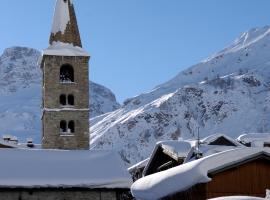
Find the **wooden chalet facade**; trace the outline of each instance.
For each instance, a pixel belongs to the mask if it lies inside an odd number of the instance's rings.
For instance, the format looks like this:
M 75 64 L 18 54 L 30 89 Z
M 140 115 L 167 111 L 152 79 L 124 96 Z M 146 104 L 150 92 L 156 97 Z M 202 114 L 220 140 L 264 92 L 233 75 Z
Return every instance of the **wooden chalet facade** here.
M 192 161 L 170 169 L 144 177 L 138 180 L 132 185 L 131 190 L 135 198 L 143 200 L 155 199 L 170 200 L 205 200 L 213 198 L 228 196 L 244 196 L 265 197 L 267 189 L 270 189 L 270 148 L 252 148 L 244 147 L 242 148 L 237 148 L 215 154 L 196 160 Z

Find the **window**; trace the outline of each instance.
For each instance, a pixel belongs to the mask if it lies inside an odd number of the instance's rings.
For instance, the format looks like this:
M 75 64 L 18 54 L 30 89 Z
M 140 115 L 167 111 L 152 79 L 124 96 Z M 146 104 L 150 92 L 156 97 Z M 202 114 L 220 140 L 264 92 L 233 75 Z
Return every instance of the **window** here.
M 64 64 L 66 65 L 61 66 L 60 71 L 60 82 L 63 83 L 67 83 L 74 82 L 74 71 L 72 66 L 68 64 Z
M 74 96 L 72 95 L 68 95 L 68 105 L 74 106 Z
M 60 133 L 63 134 L 71 134 L 75 133 L 75 122 L 73 121 L 69 121 L 68 123 L 64 120 L 63 119 L 60 123 Z
M 75 131 L 75 125 L 74 121 L 70 121 L 68 124 L 68 133 L 74 133 Z
M 61 106 L 65 106 L 66 104 L 66 95 L 61 95 L 59 99 L 60 103 Z
M 60 122 L 60 132 L 63 133 L 67 133 L 67 122 L 63 120 Z

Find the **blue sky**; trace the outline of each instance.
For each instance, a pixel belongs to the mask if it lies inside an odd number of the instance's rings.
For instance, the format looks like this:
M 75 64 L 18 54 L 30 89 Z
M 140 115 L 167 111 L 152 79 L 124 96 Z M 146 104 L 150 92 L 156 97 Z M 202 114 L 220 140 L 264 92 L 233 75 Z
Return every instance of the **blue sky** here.
M 196 63 L 228 45 L 243 32 L 254 27 L 259 27 L 270 24 L 270 0 L 264 0 L 112 0 L 74 0 L 79 25 L 84 47 L 92 56 L 90 63 L 90 74 L 91 80 L 109 87 L 117 96 L 120 103 L 125 99 L 150 90 L 157 85 L 168 80 L 184 69 Z M 48 40 L 50 31 L 55 0 L 1 0 L 0 24 L 1 30 L 0 52 L 11 46 L 24 46 L 42 49 L 48 47 Z

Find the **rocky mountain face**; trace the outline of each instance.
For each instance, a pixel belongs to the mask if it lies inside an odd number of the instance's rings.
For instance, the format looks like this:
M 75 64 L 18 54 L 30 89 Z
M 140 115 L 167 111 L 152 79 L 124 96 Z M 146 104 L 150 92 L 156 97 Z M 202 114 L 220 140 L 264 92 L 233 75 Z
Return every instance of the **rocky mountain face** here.
M 230 136 L 235 137 L 246 132 L 270 132 L 270 27 L 263 27 L 250 30 L 239 37 L 231 45 L 220 52 L 178 74 L 175 78 L 163 84 L 158 86 L 151 91 L 140 95 L 134 98 L 126 100 L 124 104 L 121 108 L 94 121 L 91 128 L 91 147 L 94 149 L 116 149 L 129 166 L 130 165 L 142 160 L 149 156 L 154 146 L 157 141 L 171 139 L 176 140 L 180 138 L 189 139 L 187 138 L 197 137 L 198 129 L 201 137 L 216 133 L 224 133 Z
M 40 142 L 41 126 L 41 70 L 37 64 L 40 56 L 40 52 L 34 49 L 23 47 L 13 47 L 5 50 L 3 54 L 0 57 L 0 136 L 6 134 L 10 134 L 18 136 L 19 138 L 23 140 L 29 137 L 34 138 L 36 142 Z M 95 117 L 114 110 L 120 107 L 116 100 L 115 96 L 108 88 L 92 82 L 90 84 L 90 105 L 91 117 Z

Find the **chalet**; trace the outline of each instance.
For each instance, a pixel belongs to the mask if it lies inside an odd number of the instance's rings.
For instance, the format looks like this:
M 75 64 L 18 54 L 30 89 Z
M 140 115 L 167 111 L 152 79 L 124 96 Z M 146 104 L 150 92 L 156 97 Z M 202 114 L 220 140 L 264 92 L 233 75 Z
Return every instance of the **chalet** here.
M 212 145 L 229 146 L 233 146 L 237 147 L 238 146 L 242 146 L 242 144 L 241 144 L 237 141 L 235 139 L 231 138 L 228 136 L 224 134 L 213 134 L 215 135 L 211 135 L 201 140 L 202 145 L 203 144 Z
M 0 167 L 0 199 L 11 200 L 29 199 L 38 200 L 42 199 L 51 200 L 60 199 L 71 200 L 82 199 L 86 200 L 90 199 L 101 200 L 124 200 L 128 195 L 132 180 L 123 163 L 123 162 L 118 154 L 110 151 L 89 151 L 81 150 L 75 151 L 53 150 L 31 150 L 9 149 L 4 149 L 0 151 L 1 164 Z
M 203 157 L 220 152 L 232 149 L 244 147 L 243 145 L 232 138 L 223 134 L 216 134 L 207 137 L 201 140 L 199 146 L 199 151 L 197 148 L 198 142 L 194 140 L 165 141 L 159 142 L 156 145 L 150 158 L 143 161 L 129 168 L 129 171 L 132 175 L 134 181 L 144 176 L 146 176 L 162 171 L 172 168 L 193 160 L 198 159 L 198 154 L 200 154 L 199 157 Z
M 244 145 L 248 147 L 270 147 L 270 133 L 248 133 L 250 134 L 245 134 L 241 135 L 237 138 L 238 142 L 239 142 Z
M 143 171 L 143 176 L 145 176 L 162 171 L 166 170 L 173 167 L 183 164 L 185 162 L 186 158 L 191 156 L 192 150 L 195 146 L 196 142 L 192 141 L 186 141 L 182 140 L 184 141 L 166 141 L 158 142 L 155 147 L 153 152 L 148 162 Z
M 192 161 L 170 169 L 144 177 L 136 181 L 132 186 L 131 191 L 135 198 L 143 200 L 163 199 L 166 200 L 204 200 L 224 196 L 246 196 L 265 197 L 266 190 L 270 188 L 270 148 L 250 148 L 244 147 L 221 152 L 196 160 Z

